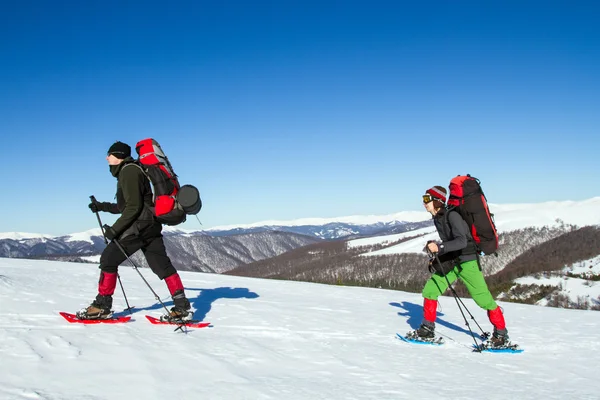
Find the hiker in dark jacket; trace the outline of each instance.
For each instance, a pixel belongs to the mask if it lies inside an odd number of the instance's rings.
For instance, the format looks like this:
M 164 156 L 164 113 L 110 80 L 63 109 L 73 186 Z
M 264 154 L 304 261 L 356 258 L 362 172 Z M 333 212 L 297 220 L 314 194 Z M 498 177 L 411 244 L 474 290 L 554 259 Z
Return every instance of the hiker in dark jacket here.
M 78 313 L 78 318 L 91 319 L 111 318 L 112 296 L 116 288 L 118 266 L 127 258 L 113 240 L 118 240 L 128 256 L 141 249 L 151 269 L 160 279 L 164 279 L 174 302 L 174 306 L 167 318 L 176 319 L 191 319 L 190 304 L 184 293 L 184 288 L 179 275 L 167 255 L 162 236 L 162 226 L 154 217 L 151 208 L 153 204 L 153 196 L 149 180 L 131 156 L 131 146 L 121 142 L 115 142 L 108 150 L 107 159 L 111 173 L 117 180 L 116 203 L 94 201 L 88 205 L 94 213 L 102 211 L 121 215 L 112 226 L 103 225 L 105 237 L 111 241 L 103 251 L 100 258 L 100 276 L 97 296 L 90 306 Z
M 437 254 L 440 263 L 433 257 L 430 262 L 430 270 L 433 274 L 426 284 L 423 290 L 424 304 L 424 319 L 419 329 L 408 334 L 419 339 L 432 340 L 435 336 L 435 324 L 437 309 L 437 298 L 448 289 L 448 281 L 451 285 L 457 279 L 461 279 L 477 305 L 486 310 L 490 321 L 494 327 L 494 332 L 490 341 L 493 346 L 499 347 L 508 343 L 508 333 L 501 308 L 497 305 L 487 286 L 479 264 L 476 246 L 471 234 L 467 223 L 458 212 L 447 209 L 445 205 L 447 192 L 443 186 L 435 186 L 427 190 L 423 198 L 424 207 L 432 215 L 436 229 L 442 242 L 429 241 L 426 247 L 429 253 L 433 255 Z

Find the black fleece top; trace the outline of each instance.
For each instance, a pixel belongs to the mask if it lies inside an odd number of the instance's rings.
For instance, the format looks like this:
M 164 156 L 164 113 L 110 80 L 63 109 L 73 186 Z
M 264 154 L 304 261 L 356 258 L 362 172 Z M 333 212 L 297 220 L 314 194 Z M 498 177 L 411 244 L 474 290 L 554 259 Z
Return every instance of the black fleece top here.
M 467 223 L 457 211 L 449 210 L 442 208 L 433 218 L 438 233 L 442 242 L 439 247 L 438 255 L 445 260 L 458 259 L 460 263 L 477 259 L 476 250 L 474 242 Z

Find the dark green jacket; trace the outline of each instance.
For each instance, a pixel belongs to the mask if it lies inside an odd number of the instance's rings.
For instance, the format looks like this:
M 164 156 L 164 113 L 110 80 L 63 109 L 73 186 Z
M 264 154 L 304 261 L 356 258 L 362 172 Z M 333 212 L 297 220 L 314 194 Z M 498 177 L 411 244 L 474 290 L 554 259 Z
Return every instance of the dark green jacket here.
M 158 229 L 159 233 L 161 229 L 160 224 L 154 218 L 151 208 L 153 205 L 153 200 L 152 191 L 149 180 L 139 166 L 135 163 L 133 158 L 128 157 L 120 165 L 110 166 L 111 174 L 117 178 L 116 204 L 111 204 L 109 212 L 121 215 L 112 226 L 118 237 L 122 238 L 133 234 L 142 235 L 151 228 L 152 232 Z

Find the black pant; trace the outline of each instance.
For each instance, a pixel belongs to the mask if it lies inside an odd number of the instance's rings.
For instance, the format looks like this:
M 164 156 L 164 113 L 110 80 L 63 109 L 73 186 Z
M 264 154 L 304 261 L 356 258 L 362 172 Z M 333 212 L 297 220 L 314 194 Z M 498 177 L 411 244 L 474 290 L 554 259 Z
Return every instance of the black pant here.
M 121 245 L 129 256 L 141 249 L 147 261 L 150 268 L 161 280 L 176 273 L 177 272 L 166 252 L 162 235 L 147 237 L 134 235 L 118 240 Z M 100 270 L 110 273 L 116 273 L 119 265 L 125 261 L 126 257 L 118 247 L 114 241 L 111 241 L 101 254 L 100 261 Z

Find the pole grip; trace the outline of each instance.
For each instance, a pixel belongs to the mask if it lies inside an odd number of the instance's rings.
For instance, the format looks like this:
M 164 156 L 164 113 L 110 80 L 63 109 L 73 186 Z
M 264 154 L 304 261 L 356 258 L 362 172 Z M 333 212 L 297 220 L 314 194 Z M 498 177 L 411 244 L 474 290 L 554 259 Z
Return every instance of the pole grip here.
M 101 230 L 105 244 L 108 244 L 108 241 L 105 235 L 104 229 L 102 224 L 101 219 L 98 212 L 96 211 L 95 213 Z M 97 201 L 94 195 L 90 195 L 92 196 L 89 196 L 92 203 L 96 204 L 97 202 Z

